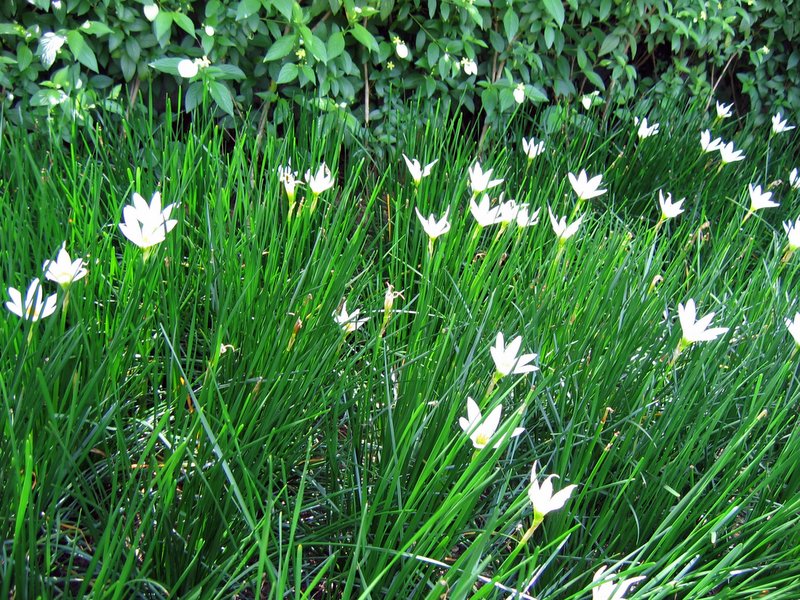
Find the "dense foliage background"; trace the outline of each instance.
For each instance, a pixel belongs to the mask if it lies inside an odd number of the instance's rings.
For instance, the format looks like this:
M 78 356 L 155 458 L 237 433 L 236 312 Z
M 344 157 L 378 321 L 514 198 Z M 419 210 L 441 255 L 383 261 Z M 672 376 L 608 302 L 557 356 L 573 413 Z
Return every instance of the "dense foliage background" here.
M 292 101 L 337 113 L 354 128 L 368 123 L 387 143 L 397 140 L 396 117 L 409 96 L 420 94 L 477 115 L 491 126 L 517 106 L 513 92 L 519 88 L 526 102 L 541 103 L 598 91 L 622 107 L 654 93 L 670 95 L 687 88 L 696 95 L 734 101 L 739 111 L 800 113 L 800 51 L 797 47 L 800 9 L 796 0 L 670 1 L 556 0 L 530 1 L 448 0 L 363 2 L 324 0 L 300 3 L 292 0 L 128 1 L 116 0 L 4 0 L 0 4 L 0 84 L 5 117 L 29 126 L 56 111 L 84 121 L 92 105 L 122 112 L 124 95 L 136 100 L 143 91 L 159 107 L 183 89 L 182 108 L 190 111 L 207 102 L 229 116 L 262 110 L 261 125 L 278 126 L 290 117 Z M 178 76 L 179 60 L 199 61 L 208 58 L 192 77 Z

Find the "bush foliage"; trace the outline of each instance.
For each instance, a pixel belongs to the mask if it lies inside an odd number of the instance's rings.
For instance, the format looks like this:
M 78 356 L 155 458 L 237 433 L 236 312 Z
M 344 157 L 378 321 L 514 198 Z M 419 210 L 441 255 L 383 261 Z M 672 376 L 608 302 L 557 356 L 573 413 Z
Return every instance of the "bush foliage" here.
M 537 103 L 599 90 L 625 105 L 651 88 L 663 94 L 689 86 L 694 94 L 718 93 L 727 100 L 745 101 L 758 110 L 776 105 L 792 112 L 800 111 L 800 51 L 792 48 L 799 34 L 793 1 L 749 0 L 709 3 L 687 0 L 625 3 L 608 0 L 560 0 L 491 2 L 487 0 L 386 1 L 357 4 L 352 1 L 234 0 L 140 2 L 71 0 L 19 0 L 0 3 L 0 83 L 5 114 L 30 127 L 41 117 L 60 111 L 72 118 L 85 120 L 88 109 L 100 104 L 119 111 L 123 92 L 135 99 L 142 90 L 151 90 L 157 104 L 183 90 L 183 110 L 192 110 L 206 102 L 231 116 L 265 105 L 270 124 L 286 121 L 291 101 L 312 102 L 324 110 L 340 112 L 350 124 L 371 121 L 380 133 L 407 96 L 418 93 L 476 113 L 482 108 L 490 124 L 517 106 L 515 99 Z M 182 59 L 189 67 L 189 77 L 180 77 L 178 67 Z

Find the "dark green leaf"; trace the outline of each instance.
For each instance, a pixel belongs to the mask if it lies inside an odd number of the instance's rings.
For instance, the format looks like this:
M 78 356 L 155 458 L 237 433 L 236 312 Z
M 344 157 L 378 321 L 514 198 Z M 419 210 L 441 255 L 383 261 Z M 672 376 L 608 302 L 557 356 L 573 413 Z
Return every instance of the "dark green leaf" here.
M 276 40 L 269 48 L 264 58 L 264 62 L 268 62 L 281 59 L 289 54 L 294 49 L 296 42 L 296 35 L 287 35 Z
M 371 51 L 378 51 L 378 46 L 377 42 L 371 33 L 363 26 L 359 24 L 355 24 L 350 32 L 364 47 Z
M 223 111 L 232 116 L 234 115 L 233 108 L 233 98 L 227 86 L 221 82 L 215 81 L 211 81 L 208 88 L 211 96 L 215 102 Z
M 244 20 L 257 13 L 261 7 L 261 0 L 240 0 L 237 6 L 236 15 L 236 21 Z
M 202 101 L 204 87 L 202 81 L 195 81 L 188 88 L 185 96 L 184 105 L 185 112 L 190 112 L 199 105 Z
M 327 46 L 327 50 L 328 60 L 332 60 L 342 54 L 345 46 L 344 35 L 338 31 L 333 33 L 332 33 L 328 39 Z
M 173 12 L 172 15 L 173 22 L 186 32 L 188 34 L 193 37 L 196 37 L 195 29 L 194 25 L 191 19 L 186 15 L 182 13 L 178 12 Z
M 78 30 L 74 30 L 67 33 L 67 43 L 71 52 L 78 61 L 85 66 L 93 71 L 98 72 L 98 64 L 94 53 Z
M 168 41 L 173 20 L 170 12 L 160 11 L 153 23 L 155 35 L 159 42 Z
M 297 78 L 298 74 L 298 68 L 296 64 L 292 63 L 287 63 L 282 66 L 277 78 L 276 83 L 280 84 L 284 84 L 293 81 Z
M 506 36 L 509 41 L 515 37 L 519 29 L 519 19 L 513 7 L 509 7 L 503 18 L 503 23 Z
M 543 3 L 547 11 L 558 24 L 559 28 L 563 26 L 565 18 L 565 11 L 561 0 L 543 0 Z

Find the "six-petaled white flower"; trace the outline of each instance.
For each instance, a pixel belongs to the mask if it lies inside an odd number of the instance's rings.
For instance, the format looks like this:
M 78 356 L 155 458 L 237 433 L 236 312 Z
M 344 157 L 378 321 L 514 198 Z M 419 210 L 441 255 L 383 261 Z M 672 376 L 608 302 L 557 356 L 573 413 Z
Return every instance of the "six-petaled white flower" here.
M 433 213 L 426 219 L 415 206 L 415 210 L 419 220 L 422 225 L 425 232 L 432 241 L 450 230 L 451 225 L 448 220 L 449 210 L 449 206 L 446 210 L 441 219 L 437 220 Z
M 789 182 L 791 187 L 795 189 L 800 189 L 800 170 L 795 166 L 790 173 L 789 178 Z
M 800 312 L 797 312 L 795 315 L 793 320 L 786 318 L 785 321 L 786 326 L 793 338 L 796 344 L 800 347 Z
M 602 174 L 589 178 L 585 170 L 581 170 L 577 177 L 572 172 L 568 173 L 568 177 L 571 185 L 577 196 L 582 200 L 587 200 L 604 194 L 607 190 L 599 187 L 602 185 Z
M 783 118 L 782 112 L 779 112 L 772 117 L 772 129 L 773 133 L 777 134 L 781 133 L 795 129 L 795 126 L 788 124 L 788 120 Z
M 658 134 L 659 130 L 659 123 L 655 123 L 651 125 L 648 125 L 648 121 L 646 117 L 639 121 L 638 116 L 635 120 L 635 124 L 638 124 L 639 126 L 637 133 L 638 137 L 642 139 Z
M 524 228 L 538 224 L 539 218 L 540 208 L 538 208 L 534 211 L 530 212 L 528 204 L 521 204 L 518 208 L 515 219 L 518 226 Z
M 661 220 L 665 220 L 676 217 L 683 212 L 682 204 L 686 198 L 673 202 L 672 199 L 672 194 L 668 193 L 665 199 L 661 190 L 659 190 L 659 204 L 661 211 Z
M 717 101 L 716 104 L 716 114 L 719 119 L 724 119 L 730 117 L 732 114 L 733 103 L 728 104 L 724 104 Z
M 463 431 L 469 435 L 473 445 L 477 449 L 482 449 L 486 447 L 495 434 L 499 426 L 502 413 L 502 404 L 497 405 L 484 419 L 478 406 L 472 398 L 468 396 L 467 401 L 467 418 L 459 417 L 459 424 Z M 524 428 L 517 427 L 511 433 L 509 437 L 516 437 L 524 432 Z M 505 438 L 502 437 L 494 443 L 494 448 L 498 448 L 503 442 Z
M 720 138 L 711 139 L 711 133 L 709 129 L 705 129 L 701 134 L 701 139 L 700 141 L 702 150 L 705 152 L 710 152 L 718 150 L 722 147 L 723 143 L 722 139 Z
M 520 83 L 515 86 L 513 93 L 514 100 L 518 104 L 522 104 L 524 101 L 526 96 L 525 91 L 525 83 Z
M 49 295 L 43 302 L 43 296 L 39 279 L 33 279 L 27 289 L 24 304 L 20 291 L 13 287 L 8 287 L 7 292 L 10 300 L 6 302 L 6 308 L 11 312 L 24 320 L 37 321 L 53 314 L 56 310 L 57 296 L 56 294 Z
M 493 169 L 489 169 L 484 172 L 481 167 L 480 163 L 476 162 L 473 166 L 468 169 L 471 189 L 474 196 L 487 190 L 497 186 L 503 183 L 504 179 L 491 179 Z
M 432 168 L 438 161 L 437 159 L 422 167 L 420 161 L 416 159 L 410 159 L 404 154 L 402 154 L 415 185 L 418 186 L 423 178 L 429 176 Z
M 73 282 L 83 278 L 88 272 L 84 267 L 84 261 L 79 258 L 73 261 L 68 253 L 65 249 L 65 242 L 60 249 L 55 260 L 46 260 L 43 264 L 43 268 L 46 279 L 53 281 L 64 287 L 68 286 Z
M 800 216 L 793 224 L 790 220 L 783 223 L 784 230 L 786 231 L 788 238 L 788 243 L 791 250 L 797 250 L 800 246 Z
M 462 59 L 461 65 L 462 64 L 465 75 L 477 75 L 477 70 L 478 66 L 476 62 L 470 59 Z
M 567 226 L 566 217 L 557 218 L 552 212 L 552 211 L 548 205 L 548 211 L 551 225 L 560 242 L 563 243 L 575 234 L 581 225 L 583 219 L 583 215 Z
M 692 343 L 703 341 L 711 341 L 726 333 L 729 329 L 725 327 L 708 328 L 716 313 L 712 312 L 697 321 L 696 316 L 696 307 L 693 299 L 689 299 L 685 306 L 679 303 L 678 308 L 679 318 L 682 330 L 682 345 L 687 346 Z
M 722 162 L 727 163 L 740 161 L 746 158 L 746 157 L 741 150 L 735 150 L 733 141 L 726 144 L 720 145 L 718 149 L 720 153 Z
M 345 333 L 350 333 L 358 329 L 366 323 L 370 319 L 367 317 L 359 318 L 360 308 L 348 313 L 346 306 L 346 301 L 344 301 L 340 311 L 332 314 L 333 318 Z
M 760 209 L 767 208 L 778 207 L 780 204 L 771 200 L 772 192 L 762 192 L 762 185 L 753 186 L 753 184 L 748 184 L 748 192 L 751 200 L 750 213 Z
M 573 484 L 567 486 L 556 493 L 553 493 L 553 489 L 552 480 L 559 477 L 554 474 L 548 475 L 541 484 L 539 484 L 536 471 L 538 462 L 534 462 L 531 471 L 531 483 L 528 489 L 528 495 L 533 507 L 534 515 L 534 519 L 540 520 L 548 513 L 562 508 L 572 493 L 578 486 Z
M 470 198 L 470 211 L 480 227 L 486 227 L 497 223 L 498 221 L 500 211 L 500 207 L 491 207 L 491 202 L 488 194 L 484 194 L 481 198 L 480 202 L 476 203 L 474 198 Z
M 522 138 L 522 144 L 523 150 L 527 156 L 528 160 L 532 160 L 539 155 L 544 151 L 544 141 L 537 142 L 534 137 L 529 139 Z
M 190 79 L 197 75 L 199 71 L 199 64 L 192 60 L 188 59 L 183 59 L 178 62 L 177 67 L 178 73 L 182 78 Z
M 279 180 L 283 185 L 291 206 L 296 198 L 296 186 L 298 185 L 297 172 L 291 169 L 291 161 L 287 166 L 279 166 L 277 170 L 278 174 Z
M 161 209 L 161 192 L 154 192 L 149 205 L 140 194 L 133 192 L 133 205 L 126 205 L 123 210 L 123 220 L 119 225 L 121 232 L 132 242 L 141 248 L 147 249 L 164 241 L 167 233 L 176 226 L 177 220 L 169 218 L 175 204 L 171 204 Z
M 159 13 L 159 8 L 156 4 L 152 3 L 144 4 L 143 11 L 145 16 L 148 21 L 153 22 L 157 17 Z
M 592 588 L 592 594 L 593 600 L 624 600 L 624 596 L 630 586 L 646 578 L 641 576 L 621 580 L 615 583 L 612 576 L 608 581 L 604 581 L 604 574 L 607 568 L 603 565 L 594 575 L 592 579 L 593 583 L 600 583 Z
M 313 176 L 310 170 L 307 170 L 305 174 L 305 180 L 307 183 L 309 188 L 314 196 L 318 196 L 325 191 L 333 187 L 334 183 L 329 167 L 323 162 L 318 168 L 315 174 Z
M 537 355 L 532 353 L 519 355 L 522 342 L 522 336 L 517 336 L 506 346 L 502 332 L 498 332 L 496 339 L 495 345 L 490 348 L 491 355 L 495 364 L 496 373 L 496 377 L 502 377 L 513 373 L 518 375 L 536 371 L 539 368 L 530 363 L 536 359 Z

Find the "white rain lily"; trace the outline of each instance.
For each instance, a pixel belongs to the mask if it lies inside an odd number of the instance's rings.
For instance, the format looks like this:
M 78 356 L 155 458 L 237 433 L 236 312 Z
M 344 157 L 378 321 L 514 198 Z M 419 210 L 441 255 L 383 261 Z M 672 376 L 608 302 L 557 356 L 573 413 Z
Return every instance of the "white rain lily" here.
M 783 227 L 787 234 L 789 247 L 792 251 L 797 250 L 800 246 L 800 217 L 793 223 L 789 221 L 783 223 Z
M 334 184 L 329 167 L 323 162 L 318 168 L 315 174 L 313 176 L 310 170 L 307 170 L 305 176 L 305 180 L 314 196 L 318 196 L 325 191 L 333 187 Z
M 728 104 L 724 104 L 717 101 L 716 104 L 716 110 L 717 118 L 722 119 L 729 118 L 732 114 L 733 103 Z
M 528 160 L 532 160 L 543 152 L 545 146 L 544 141 L 536 142 L 535 138 L 526 139 L 522 138 L 522 144 L 523 150 L 527 156 Z
M 437 159 L 422 167 L 420 161 L 416 159 L 410 159 L 404 154 L 402 154 L 415 185 L 418 186 L 423 178 L 429 176 L 432 168 L 438 161 Z
M 502 406 L 501 404 L 496 407 L 483 419 L 481 412 L 478 406 L 472 398 L 468 396 L 467 401 L 467 418 L 459 417 L 459 424 L 463 431 L 469 434 L 471 440 L 474 447 L 479 450 L 485 448 L 496 432 L 499 426 L 502 413 Z M 511 433 L 509 437 L 516 437 L 524 432 L 524 428 L 517 427 Z M 500 438 L 492 447 L 499 448 L 505 438 Z
M 437 220 L 433 214 L 432 214 L 426 219 L 415 206 L 415 210 L 419 220 L 422 225 L 425 232 L 432 241 L 450 230 L 451 225 L 448 220 L 449 210 L 449 206 L 441 219 Z
M 187 59 L 183 59 L 178 62 L 177 67 L 178 73 L 182 78 L 190 79 L 197 75 L 199 71 L 199 64 L 193 60 Z
M 299 183 L 297 179 L 297 172 L 291 170 L 291 162 L 286 166 L 279 166 L 277 170 L 278 174 L 279 180 L 283 185 L 291 206 L 293 204 L 296 196 L 296 187 Z
M 49 295 L 43 302 L 43 296 L 39 279 L 33 279 L 27 289 L 24 303 L 23 304 L 21 292 L 13 287 L 6 288 L 10 300 L 6 302 L 6 308 L 15 315 L 25 320 L 36 321 L 48 317 L 56 311 L 57 295 L 55 294 Z
M 659 190 L 659 204 L 661 211 L 661 220 L 665 221 L 665 220 L 676 217 L 684 211 L 682 205 L 686 198 L 673 202 L 672 199 L 672 194 L 668 193 L 665 199 L 661 190 Z
M 773 133 L 777 134 L 781 133 L 795 129 L 795 126 L 788 124 L 788 120 L 784 119 L 782 114 L 783 113 L 779 112 L 772 117 L 772 129 Z
M 598 175 L 589 179 L 585 170 L 581 170 L 577 177 L 572 172 L 568 173 L 568 177 L 571 185 L 577 196 L 582 200 L 587 200 L 604 194 L 608 190 L 600 188 L 602 184 L 602 175 Z
M 119 225 L 120 230 L 129 240 L 141 248 L 146 249 L 156 245 L 164 241 L 167 233 L 173 229 L 178 221 L 170 218 L 170 214 L 176 204 L 171 204 L 161 209 L 161 192 L 154 192 L 149 205 L 140 194 L 133 192 L 133 205 L 126 205 L 123 210 L 123 220 Z
M 753 212 L 760 209 L 767 208 L 778 207 L 780 204 L 771 200 L 772 196 L 772 192 L 762 192 L 762 185 L 753 186 L 752 184 L 748 184 L 748 190 L 751 201 L 750 212 Z
M 68 253 L 65 249 L 65 242 L 58 252 L 56 260 L 46 260 L 43 264 L 43 268 L 46 279 L 53 281 L 62 286 L 68 286 L 73 282 L 83 278 L 88 272 L 84 267 L 84 261 L 79 258 L 73 261 Z
M 642 139 L 658 134 L 659 130 L 659 123 L 655 123 L 650 126 L 646 117 L 639 121 L 638 116 L 635 120 L 635 124 L 639 125 L 638 131 L 637 133 L 639 138 Z
M 491 207 L 490 199 L 488 194 L 484 194 L 479 203 L 476 204 L 474 197 L 470 199 L 470 210 L 473 216 L 480 227 L 486 227 L 495 224 L 499 222 L 500 207 Z
M 541 520 L 548 513 L 562 508 L 572 493 L 578 486 L 573 484 L 567 486 L 556 493 L 553 493 L 552 479 L 558 478 L 558 475 L 552 474 L 547 476 L 541 484 L 539 484 L 536 471 L 538 462 L 534 462 L 531 472 L 531 484 L 528 490 L 528 495 L 533 507 L 534 515 L 534 520 Z
M 522 104 L 524 101 L 526 96 L 525 93 L 525 83 L 520 83 L 515 86 L 513 93 L 514 99 L 517 104 Z
M 473 166 L 468 169 L 471 189 L 474 196 L 487 190 L 497 186 L 503 183 L 504 179 L 498 179 L 492 180 L 491 177 L 493 169 L 489 169 L 484 172 L 481 167 L 480 163 L 476 162 Z
M 630 586 L 644 579 L 644 576 L 640 576 L 621 580 L 615 583 L 612 578 L 607 581 L 603 581 L 606 567 L 602 566 L 594 575 L 592 579 L 593 583 L 601 583 L 592 588 L 592 596 L 593 600 L 625 600 L 624 596 Z
M 589 110 L 593 106 L 597 105 L 602 104 L 603 101 L 598 90 L 596 90 L 588 94 L 584 94 L 581 98 L 580 101 L 583 106 L 585 110 Z
M 582 215 L 568 226 L 566 222 L 566 217 L 561 217 L 560 221 L 553 213 L 548 205 L 548 212 L 552 228 L 559 239 L 560 244 L 564 242 L 574 235 L 577 231 L 582 223 L 583 215 Z
M 516 222 L 518 227 L 527 227 L 537 225 L 539 220 L 540 207 L 531 213 L 528 204 L 523 204 L 519 206 L 516 215 Z
M 796 344 L 800 347 L 800 312 L 797 312 L 795 315 L 793 320 L 786 318 L 785 321 L 786 326 L 793 338 Z
M 727 163 L 740 161 L 746 158 L 746 157 L 741 150 L 735 150 L 733 142 L 728 142 L 727 144 L 721 145 L 718 149 L 720 153 L 723 163 Z
M 42 65 L 48 69 L 54 64 L 57 55 L 67 39 L 65 36 L 52 32 L 45 32 L 40 39 L 37 53 L 39 54 Z
M 338 324 L 345 333 L 350 333 L 355 331 L 365 324 L 370 319 L 367 317 L 359 318 L 360 308 L 348 313 L 346 306 L 346 301 L 344 301 L 341 309 L 338 313 L 334 311 L 332 315 L 337 324 Z
M 729 328 L 724 327 L 708 328 L 716 313 L 712 312 L 697 321 L 696 316 L 696 308 L 694 299 L 689 299 L 685 306 L 679 303 L 678 308 L 679 318 L 682 330 L 682 337 L 681 342 L 683 346 L 687 346 L 692 343 L 702 341 L 711 341 L 728 332 Z
M 516 220 L 520 209 L 520 205 L 518 205 L 514 199 L 510 199 L 504 202 L 504 195 L 502 192 L 499 198 L 499 211 L 497 221 L 498 222 L 505 226 Z
M 790 173 L 789 180 L 790 186 L 795 189 L 800 189 L 800 172 L 796 166 Z
M 495 345 L 490 348 L 491 355 L 495 364 L 496 371 L 495 376 L 499 378 L 511 374 L 521 375 L 538 370 L 538 367 L 529 363 L 537 358 L 537 355 L 532 353 L 519 355 L 522 342 L 522 337 L 517 335 L 506 347 L 503 332 L 498 332 L 496 339 Z
M 709 129 L 705 129 L 701 134 L 701 139 L 700 141 L 702 150 L 705 152 L 710 152 L 718 150 L 722 147 L 723 143 L 722 139 L 720 138 L 711 139 L 711 133 Z
M 148 21 L 153 22 L 157 17 L 159 13 L 159 8 L 156 4 L 150 3 L 144 5 L 143 10 L 145 16 Z

